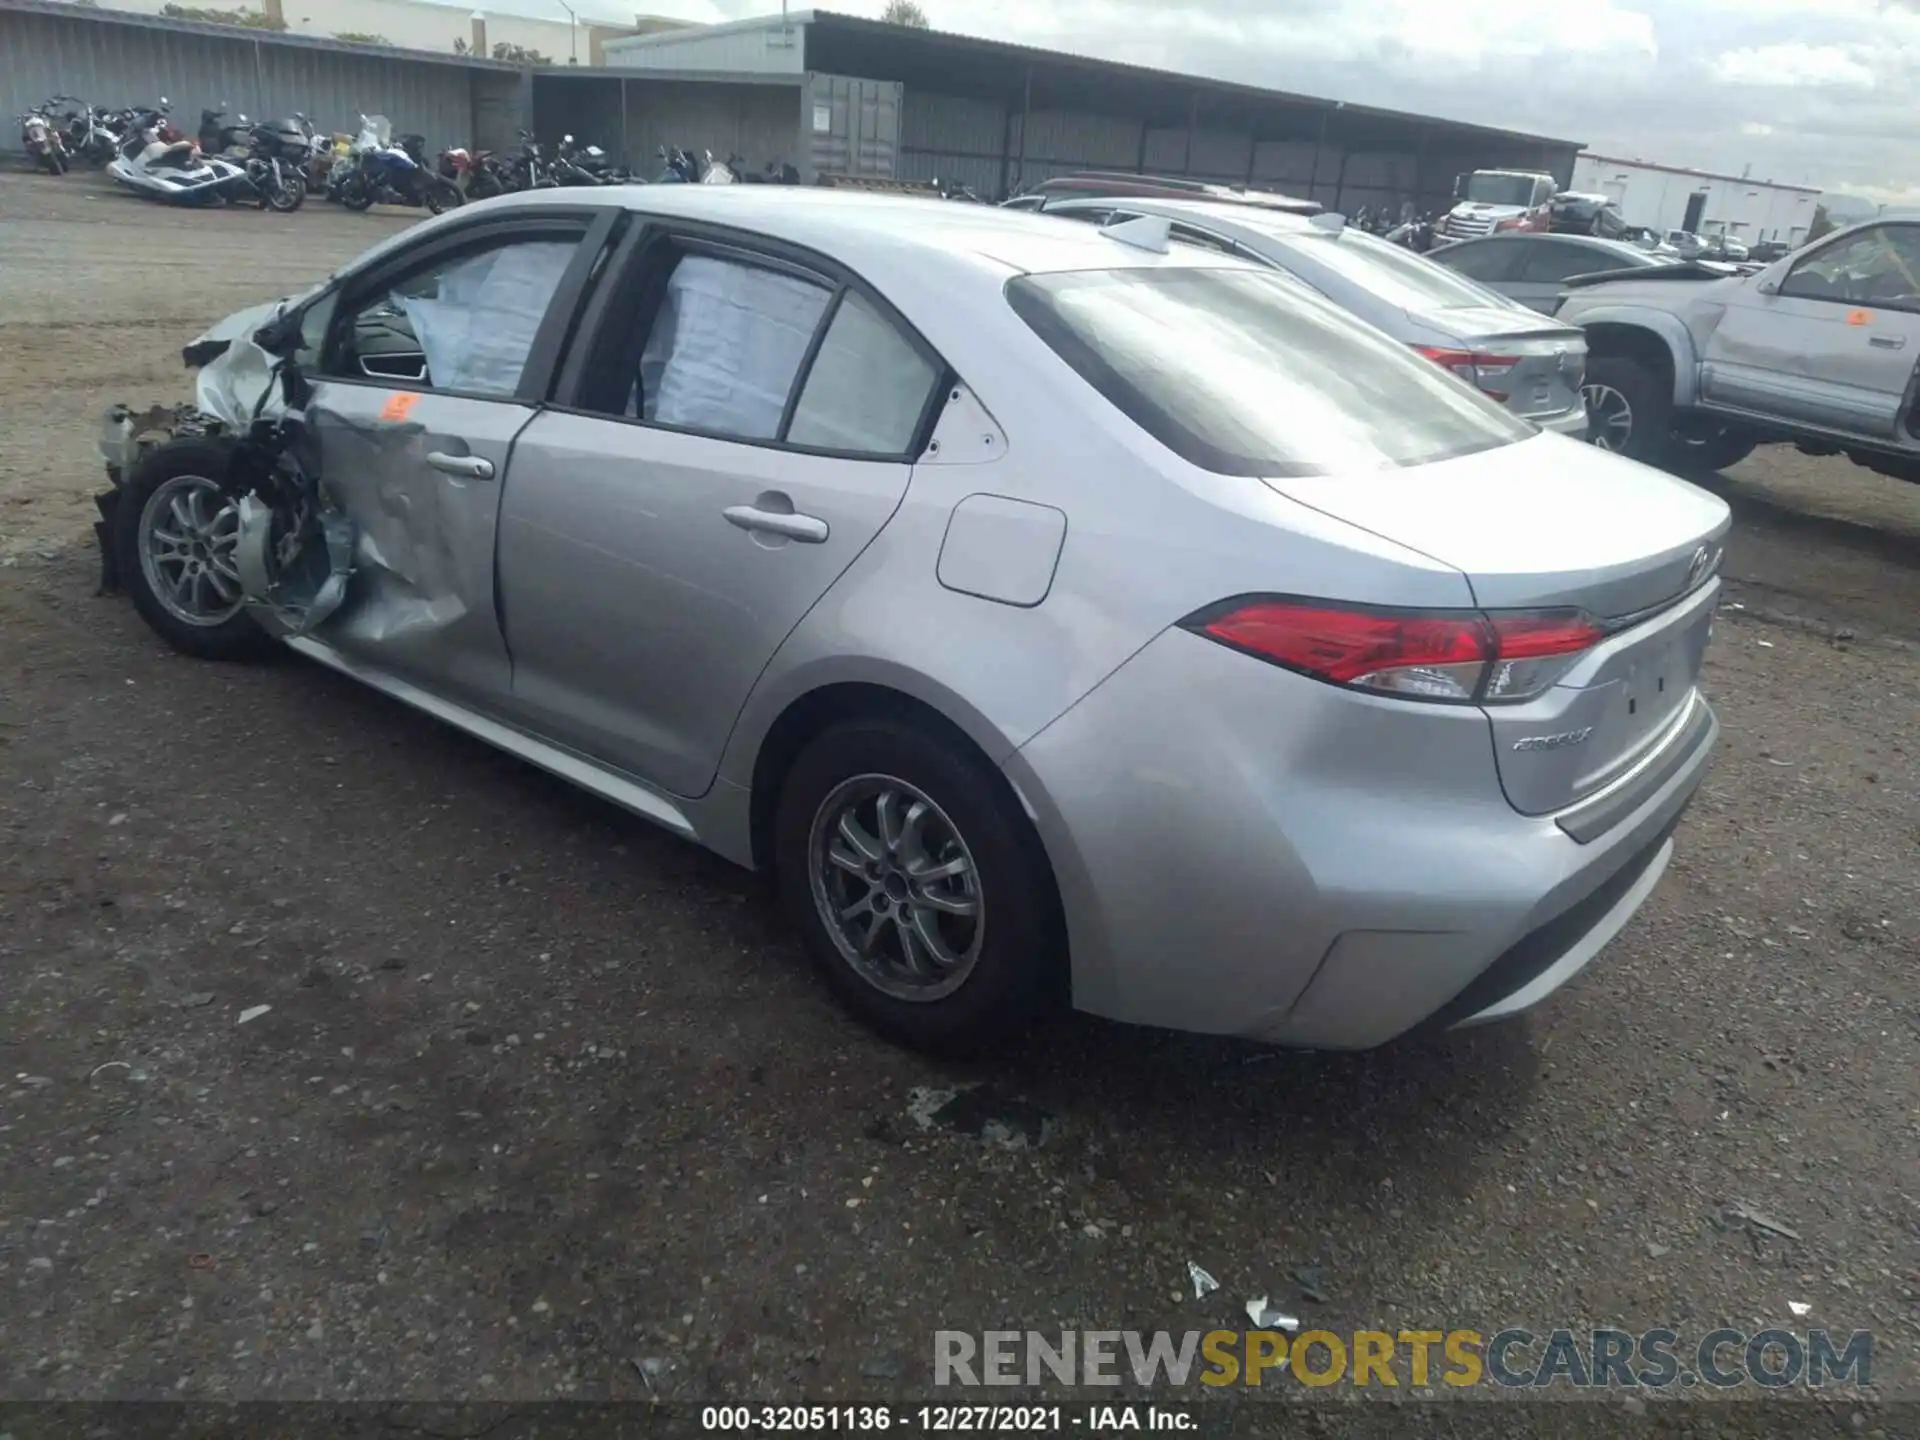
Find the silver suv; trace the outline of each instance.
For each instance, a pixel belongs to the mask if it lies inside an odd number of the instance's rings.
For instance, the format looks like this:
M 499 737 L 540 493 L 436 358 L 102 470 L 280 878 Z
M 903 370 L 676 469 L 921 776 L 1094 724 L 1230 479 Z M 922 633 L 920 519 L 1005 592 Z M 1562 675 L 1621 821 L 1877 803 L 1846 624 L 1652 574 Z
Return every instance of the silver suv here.
M 1584 327 L 1590 351 L 1587 396 L 1595 443 L 1650 463 L 1717 469 L 1736 463 L 1764 441 L 1790 441 L 1812 454 L 1845 453 L 1857 463 L 1895 478 L 1920 481 L 1920 437 L 1912 410 L 1915 367 L 1920 355 L 1920 218 L 1879 218 L 1847 229 L 1751 273 L 1705 264 L 1663 267 L 1632 278 L 1573 280 L 1556 318 Z

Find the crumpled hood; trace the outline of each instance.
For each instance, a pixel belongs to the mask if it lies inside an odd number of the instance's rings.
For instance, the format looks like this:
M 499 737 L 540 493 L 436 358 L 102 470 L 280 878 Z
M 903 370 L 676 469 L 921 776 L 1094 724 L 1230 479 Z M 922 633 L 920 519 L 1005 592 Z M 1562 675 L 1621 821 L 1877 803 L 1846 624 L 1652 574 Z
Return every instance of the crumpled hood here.
M 194 341 L 189 351 L 211 343 L 226 343 L 225 351 L 202 365 L 195 379 L 195 403 L 199 409 L 241 434 L 249 429 L 263 398 L 272 389 L 274 358 L 252 343 L 252 336 L 289 302 L 278 300 L 242 310 L 222 319 Z M 279 402 L 276 394 L 269 405 Z

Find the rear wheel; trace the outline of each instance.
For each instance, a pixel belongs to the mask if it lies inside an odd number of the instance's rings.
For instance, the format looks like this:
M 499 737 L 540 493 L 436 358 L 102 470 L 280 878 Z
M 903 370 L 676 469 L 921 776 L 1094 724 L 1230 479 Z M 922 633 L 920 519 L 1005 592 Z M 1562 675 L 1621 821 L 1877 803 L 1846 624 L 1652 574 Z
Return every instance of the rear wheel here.
M 430 212 L 437 215 L 448 209 L 456 208 L 463 203 L 464 195 L 452 182 L 434 175 L 425 182 L 425 203 Z
M 1651 464 L 1665 464 L 1671 449 L 1672 404 L 1670 394 L 1660 378 L 1647 367 L 1626 356 L 1604 355 L 1590 359 L 1582 392 L 1589 414 L 1589 439 L 1596 447 Z
M 238 511 L 220 483 L 231 460 L 231 447 L 219 441 L 196 437 L 169 442 L 148 453 L 118 493 L 113 534 L 119 575 L 134 604 L 149 626 L 176 648 L 202 659 L 249 660 L 271 652 L 275 643 L 245 610 L 235 556 L 238 534 Z
M 1696 433 L 1683 433 L 1675 437 L 1674 453 L 1677 463 L 1695 472 L 1715 472 L 1727 469 L 1745 459 L 1756 448 L 1758 441 L 1751 436 L 1733 427 L 1716 427 Z
M 997 772 L 962 747 L 898 719 L 848 721 L 821 734 L 797 757 L 781 789 L 774 831 L 774 862 L 783 904 L 830 983 L 848 1005 L 883 1034 L 908 1046 L 943 1053 L 973 1052 L 1010 1034 L 1034 1017 L 1050 996 L 1062 949 L 1049 867 L 1031 828 Z

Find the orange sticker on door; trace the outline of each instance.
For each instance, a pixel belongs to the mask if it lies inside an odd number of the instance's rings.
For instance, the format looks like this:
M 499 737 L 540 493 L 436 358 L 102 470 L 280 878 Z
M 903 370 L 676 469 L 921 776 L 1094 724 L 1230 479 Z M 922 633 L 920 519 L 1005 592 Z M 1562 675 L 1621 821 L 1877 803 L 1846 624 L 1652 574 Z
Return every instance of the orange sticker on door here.
M 1847 315 L 1846 323 L 1851 326 L 1865 326 L 1872 323 L 1873 313 L 1867 310 L 1854 310 Z
M 380 419 L 389 422 L 397 422 L 404 421 L 422 397 L 416 392 L 397 392 L 390 396 L 380 413 Z

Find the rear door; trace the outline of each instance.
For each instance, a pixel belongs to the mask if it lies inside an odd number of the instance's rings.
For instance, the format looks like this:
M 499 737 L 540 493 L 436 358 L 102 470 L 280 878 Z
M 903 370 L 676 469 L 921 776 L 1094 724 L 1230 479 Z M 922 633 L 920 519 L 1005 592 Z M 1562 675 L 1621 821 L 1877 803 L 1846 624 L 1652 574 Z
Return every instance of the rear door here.
M 660 226 L 636 233 L 609 286 L 599 288 L 553 405 L 520 434 L 501 518 L 498 569 L 518 707 L 551 736 L 678 795 L 700 795 L 711 783 L 733 724 L 760 673 L 793 628 L 895 513 L 945 391 L 946 367 L 883 300 L 829 262 L 731 233 Z
M 510 666 L 497 612 L 494 569 L 497 516 L 514 440 L 533 416 L 570 313 L 616 212 L 553 213 L 453 226 L 350 279 L 312 322 L 320 351 L 308 415 L 320 443 L 322 484 L 356 529 L 355 571 L 345 604 L 315 635 L 342 652 L 473 702 L 497 702 L 510 692 Z
M 1592 250 L 1573 241 L 1544 237 L 1524 243 L 1525 259 L 1517 280 L 1505 293 L 1536 311 L 1550 315 L 1558 308 L 1565 281 L 1572 276 L 1610 268 L 1609 261 L 1597 257 Z
M 1708 342 L 1702 374 L 1703 395 L 1709 404 L 1757 412 L 1878 440 L 1897 440 L 1920 347 L 1920 225 L 1893 222 L 1851 232 L 1730 289 L 1723 318 Z

